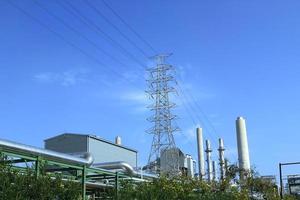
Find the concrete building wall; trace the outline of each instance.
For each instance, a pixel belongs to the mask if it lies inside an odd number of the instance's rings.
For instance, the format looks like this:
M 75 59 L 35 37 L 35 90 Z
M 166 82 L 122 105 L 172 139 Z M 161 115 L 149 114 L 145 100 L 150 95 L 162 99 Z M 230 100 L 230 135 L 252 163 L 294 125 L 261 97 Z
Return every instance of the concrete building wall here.
M 93 138 L 89 138 L 88 144 L 88 148 L 89 152 L 93 155 L 95 159 L 95 163 L 119 161 L 124 161 L 128 163 L 133 167 L 137 167 L 137 153 L 133 151 L 107 143 Z

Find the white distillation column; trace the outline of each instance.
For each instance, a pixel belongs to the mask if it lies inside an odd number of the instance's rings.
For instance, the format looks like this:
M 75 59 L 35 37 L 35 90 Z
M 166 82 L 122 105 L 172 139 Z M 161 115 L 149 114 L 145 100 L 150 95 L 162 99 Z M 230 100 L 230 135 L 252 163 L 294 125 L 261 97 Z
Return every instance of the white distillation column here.
M 206 140 L 206 150 L 205 150 L 207 157 L 207 178 L 208 182 L 211 182 L 212 180 L 212 168 L 211 153 L 212 151 L 210 141 L 208 140 Z
M 219 160 L 220 174 L 220 178 L 222 181 L 225 177 L 225 160 L 224 153 L 225 149 L 224 146 L 224 142 L 222 138 L 219 138 L 219 149 L 218 147 L 219 155 Z

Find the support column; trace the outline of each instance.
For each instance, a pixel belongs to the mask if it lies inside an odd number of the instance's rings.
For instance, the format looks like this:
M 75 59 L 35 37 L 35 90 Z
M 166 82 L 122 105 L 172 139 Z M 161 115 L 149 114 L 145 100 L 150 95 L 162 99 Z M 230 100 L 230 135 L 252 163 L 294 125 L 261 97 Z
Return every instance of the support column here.
M 38 178 L 40 174 L 40 169 L 41 165 L 40 167 L 41 158 L 42 157 L 38 156 L 36 161 L 35 162 L 35 174 L 36 178 Z
M 86 166 L 83 166 L 82 173 L 82 183 L 81 181 L 82 187 L 82 200 L 86 200 Z
M 119 184 L 119 174 L 120 173 L 116 172 L 115 179 L 115 191 L 116 199 L 118 199 Z
M 279 163 L 279 167 L 280 181 L 280 199 L 283 199 L 283 187 L 282 172 L 282 165 L 283 164 Z

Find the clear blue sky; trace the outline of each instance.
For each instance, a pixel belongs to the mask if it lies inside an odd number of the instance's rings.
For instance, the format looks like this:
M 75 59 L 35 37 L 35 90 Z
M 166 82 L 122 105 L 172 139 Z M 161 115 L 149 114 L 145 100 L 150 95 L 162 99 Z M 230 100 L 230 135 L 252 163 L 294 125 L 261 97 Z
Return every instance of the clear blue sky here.
M 182 77 L 182 87 L 191 91 L 200 106 L 215 128 L 217 133 L 208 134 L 209 128 L 204 130 L 205 137 L 216 141 L 216 135 L 223 137 L 228 150 L 226 153 L 233 163 L 237 160 L 236 153 L 235 120 L 240 114 L 246 118 L 248 131 L 251 162 L 263 174 L 277 174 L 278 162 L 299 161 L 300 121 L 300 2 L 296 0 L 285 1 L 277 0 L 264 0 L 242 1 L 238 0 L 216 1 L 170 1 L 135 0 L 121 1 L 112 0 L 108 3 L 137 31 L 160 52 L 171 52 L 175 54 L 168 61 L 175 66 Z M 43 5 L 119 60 L 126 65 L 114 62 L 81 37 L 75 34 L 54 18 L 49 15 L 30 0 L 11 0 L 43 23 L 105 64 L 100 64 L 87 57 L 51 32 L 3 0 L 0 4 L 0 124 L 0 137 L 37 146 L 43 146 L 44 139 L 63 132 L 88 133 L 96 134 L 112 141 L 116 135 L 122 136 L 124 144 L 138 150 L 140 164 L 146 163 L 152 137 L 144 132 L 151 126 L 145 119 L 151 114 L 146 107 L 148 103 L 143 92 L 146 88 L 143 72 L 136 63 L 122 55 L 120 51 L 64 10 L 54 1 L 38 1 Z M 149 61 L 98 15 L 80 0 L 71 1 L 85 16 L 90 18 L 145 65 L 152 65 Z M 178 124 L 182 131 L 176 135 L 176 142 L 184 151 L 196 157 L 196 147 L 194 133 L 195 126 L 177 98 L 179 105 L 176 111 L 180 118 Z M 151 51 L 99 1 L 91 1 L 98 8 L 117 26 L 149 55 L 153 55 Z M 115 72 L 128 78 L 122 80 Z M 203 120 L 207 127 L 211 126 Z

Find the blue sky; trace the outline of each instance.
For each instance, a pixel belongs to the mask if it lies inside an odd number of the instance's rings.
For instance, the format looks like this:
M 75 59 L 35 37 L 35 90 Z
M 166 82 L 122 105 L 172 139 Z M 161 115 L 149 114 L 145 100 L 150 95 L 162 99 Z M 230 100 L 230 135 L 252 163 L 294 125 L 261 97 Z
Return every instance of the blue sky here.
M 113 0 L 108 3 L 139 33 L 159 52 L 172 52 L 169 62 L 177 67 L 177 72 L 182 78 L 181 84 L 184 90 L 189 90 L 217 132 L 213 132 L 211 126 L 200 113 L 203 125 L 207 127 L 204 131 L 205 137 L 213 140 L 214 149 L 218 135 L 224 138 L 228 156 L 233 163 L 236 159 L 235 118 L 241 114 L 247 121 L 251 163 L 256 166 L 261 174 L 277 174 L 278 162 L 299 161 L 298 145 L 300 140 L 300 103 L 300 26 L 300 2 L 296 0 L 284 1 L 275 0 L 233 1 L 158 1 L 142 0 L 119 1 Z M 123 137 L 123 144 L 138 150 L 140 164 L 146 163 L 152 137 L 144 132 L 151 126 L 145 119 L 151 114 L 146 107 L 149 102 L 143 92 L 146 88 L 145 73 L 136 63 L 126 57 L 116 48 L 67 12 L 55 1 L 38 1 L 44 6 L 72 27 L 118 59 L 121 64 L 108 57 L 83 38 L 77 35 L 36 5 L 34 1 L 28 0 L 21 1 L 11 0 L 57 33 L 55 34 L 28 17 L 5 1 L 0 1 L 0 56 L 0 137 L 24 143 L 42 147 L 44 139 L 63 132 L 88 133 L 96 134 L 112 141 L 117 134 Z M 71 1 L 85 16 L 91 19 L 109 35 L 143 63 L 149 67 L 153 64 L 125 39 L 109 24 L 94 12 L 81 0 Z M 175 112 L 181 117 L 177 122 L 182 131 L 176 134 L 176 143 L 187 153 L 192 154 L 196 159 L 195 126 L 183 106 L 179 98 L 175 96 L 173 100 L 179 104 Z M 143 43 L 106 8 L 101 1 L 91 1 L 106 16 L 150 56 L 154 53 Z M 96 62 L 65 42 L 56 34 L 60 35 L 103 63 Z M 192 104 L 191 99 L 185 102 Z

